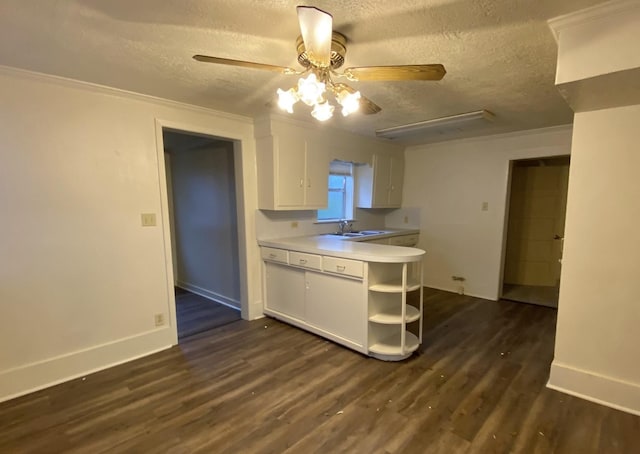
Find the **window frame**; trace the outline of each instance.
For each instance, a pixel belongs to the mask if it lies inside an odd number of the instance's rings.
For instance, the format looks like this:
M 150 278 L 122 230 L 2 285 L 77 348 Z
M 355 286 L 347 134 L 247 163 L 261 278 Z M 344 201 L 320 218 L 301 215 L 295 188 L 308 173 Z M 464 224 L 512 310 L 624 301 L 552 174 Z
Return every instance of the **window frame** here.
M 329 207 L 323 210 L 316 210 L 317 222 L 334 222 L 345 219 L 350 220 L 354 220 L 354 191 L 355 187 L 354 168 L 354 163 L 335 160 L 330 163 L 329 176 L 339 176 L 343 177 L 343 186 L 339 189 L 328 185 L 328 194 L 338 192 L 342 192 L 342 217 L 336 218 L 324 218 L 320 217 L 320 211 L 328 211 Z M 327 199 L 329 204 L 330 197 Z

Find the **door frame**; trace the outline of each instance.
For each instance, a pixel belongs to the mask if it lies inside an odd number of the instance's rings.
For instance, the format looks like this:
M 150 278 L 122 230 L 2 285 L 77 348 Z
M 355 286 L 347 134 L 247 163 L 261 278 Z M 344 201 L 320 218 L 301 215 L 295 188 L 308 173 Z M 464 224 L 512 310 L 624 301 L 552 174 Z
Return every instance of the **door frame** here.
M 255 209 L 257 209 L 257 193 L 255 189 L 256 178 L 251 178 L 251 173 L 255 173 L 255 148 L 252 135 L 235 133 L 227 130 L 222 131 L 214 126 L 205 128 L 200 124 L 183 123 L 155 118 L 157 164 L 159 181 L 162 233 L 163 237 L 169 322 L 172 332 L 173 345 L 177 345 L 178 340 L 175 297 L 174 293 L 173 254 L 171 240 L 171 229 L 168 206 L 167 181 L 164 154 L 163 129 L 194 135 L 200 135 L 232 142 L 234 153 L 234 176 L 235 180 L 240 286 L 241 317 L 247 320 L 262 317 L 261 283 L 259 274 L 253 269 L 259 255 L 258 245 L 255 239 Z
M 513 169 L 515 161 L 522 161 L 542 159 L 549 159 L 571 157 L 571 153 L 552 155 L 545 155 L 529 157 L 524 157 L 509 159 L 508 164 L 508 170 L 506 184 L 503 226 L 502 233 L 502 239 L 498 295 L 498 299 L 503 298 L 504 280 L 504 276 L 506 261 L 506 254 L 508 230 L 510 211 L 512 180 Z M 566 206 L 565 208 L 565 217 L 566 215 Z

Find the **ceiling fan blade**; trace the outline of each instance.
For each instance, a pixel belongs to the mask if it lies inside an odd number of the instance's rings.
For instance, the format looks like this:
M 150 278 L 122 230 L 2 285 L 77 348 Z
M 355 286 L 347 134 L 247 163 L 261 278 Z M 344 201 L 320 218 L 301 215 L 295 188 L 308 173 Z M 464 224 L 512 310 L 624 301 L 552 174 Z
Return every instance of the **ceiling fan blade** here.
M 383 110 L 371 100 L 361 95 L 360 100 L 360 112 L 366 115 L 375 114 Z M 352 94 L 358 91 L 348 85 L 341 83 L 335 83 L 333 86 L 335 92 L 339 92 L 345 90 Z
M 317 66 L 326 67 L 330 66 L 331 43 L 332 37 L 332 15 L 314 7 L 298 6 L 297 9 L 299 24 L 306 51 L 310 61 Z
M 360 112 L 366 115 L 376 114 L 383 109 L 369 99 L 361 95 L 360 102 Z
M 201 55 L 194 55 L 193 58 L 198 61 L 203 62 L 220 64 L 243 67 L 255 69 L 266 70 L 286 74 L 296 74 L 297 72 L 291 68 L 272 65 L 252 62 L 229 59 L 217 57 Z
M 426 65 L 411 65 L 389 66 L 373 66 L 348 68 L 343 71 L 349 80 L 360 81 L 392 81 L 415 80 L 441 80 L 447 72 L 442 64 L 428 64 Z

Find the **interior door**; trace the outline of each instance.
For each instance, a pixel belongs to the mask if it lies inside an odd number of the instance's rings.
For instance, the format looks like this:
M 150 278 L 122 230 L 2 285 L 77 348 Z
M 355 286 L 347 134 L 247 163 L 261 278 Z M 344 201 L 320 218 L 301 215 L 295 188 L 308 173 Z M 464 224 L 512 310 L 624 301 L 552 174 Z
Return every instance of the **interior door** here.
M 557 305 L 557 291 L 560 280 L 562 247 L 563 243 L 569 169 L 569 157 L 559 157 L 515 162 L 513 166 L 505 263 L 503 298 L 552 306 Z

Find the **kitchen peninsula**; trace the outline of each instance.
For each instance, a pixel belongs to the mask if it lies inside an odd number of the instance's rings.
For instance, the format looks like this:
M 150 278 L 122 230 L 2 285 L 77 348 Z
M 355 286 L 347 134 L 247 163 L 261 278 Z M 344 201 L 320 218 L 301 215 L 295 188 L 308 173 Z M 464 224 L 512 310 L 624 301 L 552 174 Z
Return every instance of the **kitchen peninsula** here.
M 328 234 L 259 241 L 263 263 L 264 313 L 268 315 L 329 339 L 367 355 L 383 360 L 395 361 L 407 358 L 418 348 L 422 339 L 422 261 L 425 251 L 411 247 L 388 245 L 392 238 L 405 236 L 405 244 L 410 235 L 417 241 L 417 231 L 396 231 L 382 230 L 359 236 L 343 236 Z M 386 244 L 375 244 L 383 240 Z

